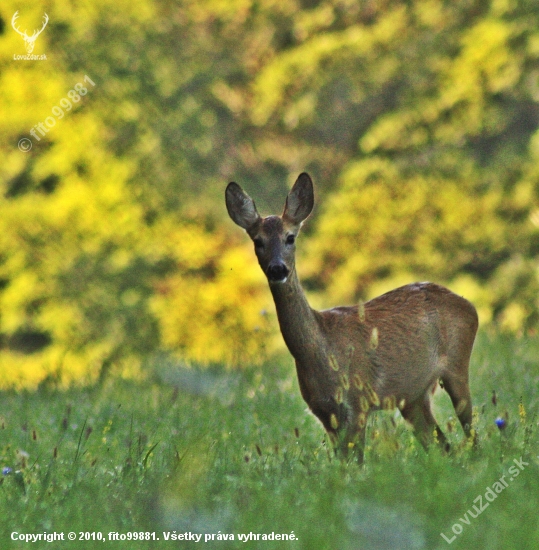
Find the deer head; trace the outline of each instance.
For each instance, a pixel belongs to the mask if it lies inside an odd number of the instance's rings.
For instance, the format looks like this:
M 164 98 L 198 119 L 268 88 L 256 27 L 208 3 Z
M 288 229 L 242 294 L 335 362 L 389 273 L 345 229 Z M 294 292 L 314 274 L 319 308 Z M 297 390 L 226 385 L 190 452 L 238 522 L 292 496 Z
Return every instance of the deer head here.
M 285 207 L 282 216 L 270 216 L 263 218 L 259 215 L 254 202 L 242 189 L 237 183 L 231 181 L 226 190 L 226 204 L 229 215 L 236 224 L 245 229 L 255 244 L 255 251 L 260 265 L 267 277 L 270 284 L 285 283 L 290 273 L 295 269 L 295 240 L 302 224 L 312 211 L 314 201 L 313 186 L 312 181 L 308 174 L 302 172 L 287 197 Z
M 12 19 L 12 26 L 17 33 L 21 35 L 25 42 L 26 50 L 28 54 L 32 53 L 34 48 L 35 42 L 37 38 L 45 28 L 47 24 L 49 19 L 47 14 L 45 12 L 43 19 L 44 19 L 42 27 L 40 30 L 35 30 L 31 36 L 28 36 L 26 30 L 22 33 L 16 26 L 16 22 L 18 18 L 18 11 L 16 11 Z

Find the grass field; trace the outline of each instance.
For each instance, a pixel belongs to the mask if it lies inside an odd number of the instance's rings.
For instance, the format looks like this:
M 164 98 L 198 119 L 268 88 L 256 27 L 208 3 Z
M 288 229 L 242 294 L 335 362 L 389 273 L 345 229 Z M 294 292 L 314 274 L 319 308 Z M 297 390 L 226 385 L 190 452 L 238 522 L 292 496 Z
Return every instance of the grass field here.
M 471 380 L 480 445 L 474 452 L 467 447 L 446 394 L 438 390 L 434 414 L 454 445 L 451 455 L 443 456 L 436 448 L 425 454 L 398 413 L 380 412 L 370 418 L 365 467 L 342 463 L 334 458 L 321 427 L 300 398 L 291 358 L 286 355 L 259 368 L 246 368 L 240 373 L 221 369 L 186 369 L 162 357 L 150 364 L 151 375 L 146 382 L 109 381 L 104 387 L 60 391 L 46 387 L 34 393 L 0 393 L 0 467 L 4 468 L 0 488 L 0 548 L 234 548 L 357 549 L 539 549 L 539 449 L 538 430 L 539 340 L 514 340 L 480 334 L 472 357 Z M 77 540 L 61 542 L 10 540 L 23 535 L 75 532 Z M 494 419 L 507 416 L 507 427 L 499 431 Z M 141 531 L 158 540 L 111 540 L 140 537 Z M 185 536 L 201 535 L 200 541 L 173 539 Z M 296 540 L 271 540 L 277 533 Z M 492 390 L 496 390 L 497 404 L 492 403 Z M 238 537 L 252 533 L 246 543 Z

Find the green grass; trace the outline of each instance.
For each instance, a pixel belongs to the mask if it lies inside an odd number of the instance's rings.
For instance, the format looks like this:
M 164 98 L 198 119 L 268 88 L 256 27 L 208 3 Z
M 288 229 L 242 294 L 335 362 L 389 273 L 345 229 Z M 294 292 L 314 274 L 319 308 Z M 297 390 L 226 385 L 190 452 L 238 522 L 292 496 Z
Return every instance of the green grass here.
M 370 416 L 365 467 L 344 464 L 334 458 L 320 425 L 307 411 L 299 393 L 291 359 L 287 356 L 256 369 L 247 367 L 240 375 L 220 368 L 185 370 L 162 358 L 154 361 L 151 378 L 145 382 L 109 381 L 105 387 L 60 391 L 46 388 L 35 393 L 0 393 L 0 466 L 14 469 L 2 478 L 0 489 L 0 548 L 27 548 L 29 543 L 10 541 L 10 533 L 79 532 L 104 533 L 155 532 L 160 541 L 137 541 L 32 543 L 30 548 L 207 548 L 398 549 L 476 548 L 485 549 L 534 549 L 539 547 L 539 459 L 538 422 L 539 342 L 481 335 L 472 356 L 471 380 L 480 444 L 476 452 L 467 448 L 445 392 L 436 394 L 435 416 L 453 444 L 453 452 L 445 457 L 436 448 L 425 454 L 401 418 L 386 412 Z M 504 474 L 508 485 L 476 519 L 464 515 L 482 495 Z M 165 541 L 163 532 L 233 534 L 235 541 Z M 238 534 L 294 533 L 297 541 L 238 541 Z M 508 468 L 521 458 L 528 463 L 511 482 Z M 501 433 L 494 423 L 496 417 L 508 414 L 507 428 Z M 449 545 L 439 533 L 451 539 L 454 524 L 461 534 Z M 496 390 L 497 405 L 492 404 L 492 390 Z

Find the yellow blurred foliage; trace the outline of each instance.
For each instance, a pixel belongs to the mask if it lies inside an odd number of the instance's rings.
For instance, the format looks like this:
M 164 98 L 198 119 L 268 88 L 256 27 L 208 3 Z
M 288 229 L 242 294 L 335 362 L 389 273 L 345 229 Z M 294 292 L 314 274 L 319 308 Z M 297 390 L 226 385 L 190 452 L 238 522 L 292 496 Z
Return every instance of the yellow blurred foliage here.
M 247 237 L 227 218 L 222 194 L 229 179 L 247 183 L 262 208 L 282 201 L 288 184 L 304 169 L 314 176 L 318 205 L 302 236 L 297 267 L 316 307 L 356 303 L 412 280 L 436 280 L 476 303 L 481 321 L 518 334 L 539 324 L 539 109 L 539 9 L 531 2 L 452 3 L 441 0 L 365 2 L 322 0 L 315 5 L 273 0 L 188 0 L 172 3 L 143 0 L 100 0 L 89 4 L 52 0 L 46 6 L 25 0 L 4 0 L 0 14 L 0 387 L 92 383 L 112 373 L 142 377 L 146 358 L 160 350 L 193 362 L 239 365 L 261 362 L 282 345 L 271 295 Z M 50 21 L 35 44 L 35 53 L 48 59 L 22 60 L 26 44 L 9 23 L 17 10 L 21 28 L 39 28 L 46 10 Z
M 151 301 L 151 309 L 159 321 L 164 346 L 189 359 L 201 362 L 224 362 L 238 364 L 247 361 L 258 363 L 265 358 L 268 351 L 268 336 L 274 329 L 267 322 L 266 313 L 272 305 L 269 290 L 252 251 L 234 240 L 231 247 L 224 233 L 218 232 L 211 234 L 202 232 L 200 226 L 174 226 L 165 240 L 167 247 L 182 269 L 157 283 L 156 292 Z

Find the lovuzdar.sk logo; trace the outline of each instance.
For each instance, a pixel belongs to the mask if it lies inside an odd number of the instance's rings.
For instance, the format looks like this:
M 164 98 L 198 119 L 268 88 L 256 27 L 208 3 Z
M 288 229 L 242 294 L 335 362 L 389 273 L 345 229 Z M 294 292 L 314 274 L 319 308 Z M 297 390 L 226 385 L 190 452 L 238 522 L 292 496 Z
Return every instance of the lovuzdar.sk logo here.
M 25 47 L 28 55 L 14 55 L 14 59 L 37 60 L 46 59 L 46 55 L 33 55 L 32 52 L 33 52 L 36 40 L 46 27 L 49 20 L 48 14 L 44 13 L 42 27 L 39 29 L 35 29 L 31 35 L 28 35 L 27 30 L 21 31 L 18 26 L 17 20 L 20 12 L 16 11 L 13 16 L 11 21 L 13 29 L 22 37 L 25 43 Z

